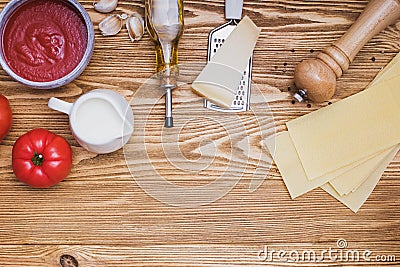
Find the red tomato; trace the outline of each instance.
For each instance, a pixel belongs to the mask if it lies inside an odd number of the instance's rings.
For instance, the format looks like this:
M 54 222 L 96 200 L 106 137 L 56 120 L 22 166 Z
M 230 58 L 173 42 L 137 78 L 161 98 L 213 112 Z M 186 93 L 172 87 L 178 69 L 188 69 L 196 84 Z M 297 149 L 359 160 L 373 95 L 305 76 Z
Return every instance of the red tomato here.
M 12 124 L 12 114 L 11 107 L 10 107 L 8 99 L 2 95 L 0 95 L 0 142 L 6 136 L 10 129 Z
M 14 143 L 12 154 L 12 165 L 15 176 L 21 181 L 35 188 L 46 188 L 54 185 L 66 178 L 68 175 L 72 166 L 72 154 L 71 147 L 65 139 L 44 129 L 34 129 L 23 135 Z

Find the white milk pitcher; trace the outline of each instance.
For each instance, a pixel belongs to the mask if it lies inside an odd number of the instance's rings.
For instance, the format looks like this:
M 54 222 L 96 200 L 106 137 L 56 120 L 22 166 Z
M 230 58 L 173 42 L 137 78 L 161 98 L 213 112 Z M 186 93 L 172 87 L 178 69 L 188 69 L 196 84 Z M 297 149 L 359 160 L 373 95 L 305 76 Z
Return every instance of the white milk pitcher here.
M 73 103 L 69 103 L 53 97 L 49 100 L 48 105 L 49 108 L 65 113 L 69 115 L 70 127 L 75 138 L 80 145 L 89 151 L 102 154 L 113 152 L 123 147 L 129 140 L 133 132 L 133 112 L 128 102 L 119 94 L 111 90 L 101 89 L 95 89 L 81 96 Z

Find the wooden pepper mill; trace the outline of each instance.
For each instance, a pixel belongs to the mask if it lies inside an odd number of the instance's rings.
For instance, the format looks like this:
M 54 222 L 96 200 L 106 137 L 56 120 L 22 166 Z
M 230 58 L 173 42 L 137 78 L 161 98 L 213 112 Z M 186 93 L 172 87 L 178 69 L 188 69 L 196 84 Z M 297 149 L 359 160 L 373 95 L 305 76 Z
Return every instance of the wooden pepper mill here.
M 357 20 L 342 37 L 331 46 L 325 49 L 318 55 L 316 59 L 305 60 L 298 64 L 295 70 L 294 77 L 294 81 L 299 91 L 294 96 L 300 102 L 307 98 L 313 101 L 318 102 L 326 101 L 334 95 L 336 84 L 336 79 L 342 76 L 343 72 L 347 70 L 350 64 L 361 49 L 370 39 L 391 24 L 393 24 L 400 16 L 400 0 L 371 0 Z

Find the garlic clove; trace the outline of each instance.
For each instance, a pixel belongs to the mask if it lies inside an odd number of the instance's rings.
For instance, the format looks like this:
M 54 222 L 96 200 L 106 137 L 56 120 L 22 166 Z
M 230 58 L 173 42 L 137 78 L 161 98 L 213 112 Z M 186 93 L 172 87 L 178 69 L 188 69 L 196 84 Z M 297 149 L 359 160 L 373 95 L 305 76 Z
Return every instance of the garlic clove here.
M 132 42 L 137 41 L 141 39 L 144 33 L 144 21 L 141 15 L 135 12 L 131 14 L 126 21 L 126 26 L 130 39 Z
M 100 0 L 100 1 L 94 4 L 94 9 L 99 12 L 103 13 L 107 13 L 112 11 L 116 9 L 118 2 L 118 0 Z
M 103 36 L 110 36 L 118 34 L 122 28 L 122 24 L 123 24 L 122 20 L 123 20 L 122 16 L 117 14 L 112 15 L 108 16 L 101 21 L 98 26 L 100 31 Z

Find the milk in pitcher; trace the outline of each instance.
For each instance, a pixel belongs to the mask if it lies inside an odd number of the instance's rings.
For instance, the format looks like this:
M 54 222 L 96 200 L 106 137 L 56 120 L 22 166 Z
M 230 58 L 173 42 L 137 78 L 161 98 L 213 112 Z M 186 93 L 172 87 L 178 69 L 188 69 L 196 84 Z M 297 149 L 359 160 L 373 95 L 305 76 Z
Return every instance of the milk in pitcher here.
M 80 105 L 76 113 L 79 114 L 75 119 L 76 123 L 76 128 L 79 129 L 79 134 L 82 139 L 89 140 L 94 143 L 103 143 L 122 136 L 126 132 L 128 126 L 119 113 L 115 109 L 112 104 L 105 100 L 100 98 L 93 98 L 87 100 Z

